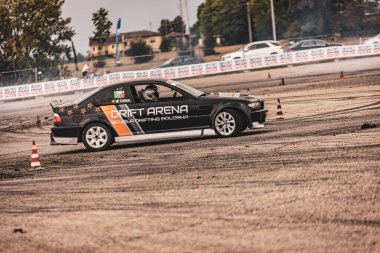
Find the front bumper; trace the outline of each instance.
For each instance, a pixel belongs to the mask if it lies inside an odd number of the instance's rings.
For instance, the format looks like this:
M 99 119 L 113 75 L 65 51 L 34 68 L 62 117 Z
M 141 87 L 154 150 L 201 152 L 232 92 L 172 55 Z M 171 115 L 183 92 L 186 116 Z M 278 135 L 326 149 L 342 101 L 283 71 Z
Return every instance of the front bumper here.
M 263 128 L 264 126 L 264 125 L 268 111 L 267 109 L 264 109 L 256 111 L 250 113 L 250 117 L 249 128 Z
M 51 145 L 74 145 L 78 144 L 80 135 L 81 133 L 82 127 L 78 126 L 74 126 L 70 127 L 52 127 L 51 130 Z

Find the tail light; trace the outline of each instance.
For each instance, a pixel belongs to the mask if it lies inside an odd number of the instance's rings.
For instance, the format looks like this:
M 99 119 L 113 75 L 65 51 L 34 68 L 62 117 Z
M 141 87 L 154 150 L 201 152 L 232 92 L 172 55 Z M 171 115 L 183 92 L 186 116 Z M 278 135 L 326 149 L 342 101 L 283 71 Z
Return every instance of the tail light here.
M 60 116 L 61 115 L 59 115 L 56 113 L 54 113 L 53 123 L 55 124 L 61 122 L 62 120 Z

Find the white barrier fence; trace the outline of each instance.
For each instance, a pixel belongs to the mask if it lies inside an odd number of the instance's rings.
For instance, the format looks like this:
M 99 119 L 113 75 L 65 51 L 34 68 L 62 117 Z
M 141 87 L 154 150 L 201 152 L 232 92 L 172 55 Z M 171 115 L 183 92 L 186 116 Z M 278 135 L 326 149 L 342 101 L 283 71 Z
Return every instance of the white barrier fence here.
M 140 71 L 120 72 L 110 74 L 91 79 L 70 79 L 64 80 L 5 87 L 0 88 L 0 100 L 6 100 L 22 98 L 48 95 L 86 89 L 120 82 L 150 78 L 156 78 L 175 79 L 237 71 L 265 68 L 325 60 L 376 55 L 380 55 L 380 44 L 374 44 L 370 45 L 363 45 L 323 48 L 273 55 L 262 57 L 256 57 L 244 59 L 239 59 L 231 61 L 224 61 L 212 62 L 168 68 L 144 70 Z

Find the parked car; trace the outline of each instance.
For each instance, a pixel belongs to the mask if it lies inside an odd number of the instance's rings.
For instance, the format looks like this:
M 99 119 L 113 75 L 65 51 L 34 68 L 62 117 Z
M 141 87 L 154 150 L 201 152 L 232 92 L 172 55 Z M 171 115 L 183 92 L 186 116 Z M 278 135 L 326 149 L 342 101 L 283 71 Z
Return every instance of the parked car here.
M 380 43 L 380 32 L 379 34 L 371 38 L 364 41 L 364 44 L 368 44 L 366 45 L 371 44 Z
M 54 125 L 51 129 L 51 144 L 77 144 L 82 141 L 86 148 L 92 151 L 104 150 L 115 142 L 124 142 L 190 136 L 203 136 L 205 132 L 223 137 L 232 137 L 238 135 L 247 128 L 263 128 L 267 113 L 263 100 L 253 96 L 236 93 L 226 93 L 208 94 L 196 89 L 172 80 L 153 79 L 127 82 L 100 87 L 84 95 L 80 98 L 70 103 L 62 104 L 51 103 L 54 114 Z
M 203 58 L 199 57 L 187 56 L 179 56 L 174 58 L 173 58 L 166 61 L 161 65 L 158 67 L 161 68 L 172 67 L 186 65 L 203 63 L 204 62 Z
M 283 50 L 279 43 L 275 41 L 268 40 L 266 41 L 259 41 L 251 43 L 244 45 L 244 46 L 241 50 L 226 54 L 221 57 L 221 60 L 230 60 L 247 58 L 259 56 L 265 56 L 273 54 L 278 54 L 283 53 Z
M 310 39 L 306 40 L 302 40 L 295 43 L 285 49 L 285 52 L 289 53 L 290 52 L 305 50 L 317 48 L 330 47 L 343 46 L 343 44 L 333 43 L 329 43 L 323 40 L 315 39 Z

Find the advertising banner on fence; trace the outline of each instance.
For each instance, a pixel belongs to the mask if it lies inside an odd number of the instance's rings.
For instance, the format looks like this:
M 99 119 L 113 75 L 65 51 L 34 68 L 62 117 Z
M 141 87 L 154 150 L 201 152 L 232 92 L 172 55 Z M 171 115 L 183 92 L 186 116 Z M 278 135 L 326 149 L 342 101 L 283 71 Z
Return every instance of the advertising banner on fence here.
M 371 45 L 364 45 L 321 48 L 295 52 L 243 59 L 236 59 L 232 61 L 221 61 L 190 65 L 167 68 L 113 73 L 95 78 L 83 79 L 71 79 L 40 83 L 29 84 L 0 88 L 0 100 L 4 100 L 64 92 L 76 90 L 84 89 L 127 81 L 151 78 L 163 78 L 172 79 L 206 75 L 249 69 L 256 69 L 277 66 L 284 66 L 292 64 L 312 62 L 350 57 L 354 57 L 374 55 L 380 55 L 380 44 L 375 44 Z

